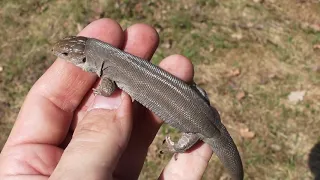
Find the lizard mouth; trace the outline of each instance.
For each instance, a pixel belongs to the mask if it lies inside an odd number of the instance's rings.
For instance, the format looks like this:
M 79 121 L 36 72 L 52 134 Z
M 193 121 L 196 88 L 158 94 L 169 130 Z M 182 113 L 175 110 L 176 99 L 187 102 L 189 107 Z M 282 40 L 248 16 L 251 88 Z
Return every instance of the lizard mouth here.
M 53 49 L 52 50 L 52 54 L 58 57 L 59 58 L 69 61 L 71 60 L 69 56 L 69 53 L 65 52 L 58 52 Z
M 70 53 L 64 52 L 59 52 L 55 51 L 54 47 L 52 50 L 52 54 L 58 57 L 63 59 L 67 59 L 68 58 L 68 54 Z

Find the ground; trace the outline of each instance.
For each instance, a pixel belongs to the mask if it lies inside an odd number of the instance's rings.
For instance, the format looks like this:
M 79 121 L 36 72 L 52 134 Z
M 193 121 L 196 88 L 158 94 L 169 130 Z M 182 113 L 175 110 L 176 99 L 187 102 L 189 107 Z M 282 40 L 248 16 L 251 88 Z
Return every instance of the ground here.
M 24 1 L 18 0 L 11 1 L 0 1 L 0 135 L 0 150 L 5 142 L 26 94 L 35 81 L 39 78 L 55 59 L 50 53 L 51 44 L 67 35 L 74 35 L 89 23 L 96 19 L 107 17 L 117 20 L 125 28 L 137 22 L 147 23 L 155 27 L 159 33 L 161 39 L 159 48 L 152 59 L 154 63 L 171 54 L 183 54 L 192 60 L 195 65 L 195 81 L 208 91 L 212 104 L 220 111 L 223 122 L 229 130 L 239 148 L 245 168 L 245 179 L 313 179 L 309 166 L 317 162 L 316 144 L 319 140 L 320 114 L 320 1 L 312 0 L 185 0 L 177 1 L 167 0 L 161 1 L 151 0 L 147 2 L 137 1 L 117 1 L 37 0 Z M 165 126 L 159 132 L 156 139 L 150 148 L 140 179 L 155 179 L 171 156 L 158 154 L 164 136 L 169 133 L 177 135 L 176 131 Z M 224 170 L 217 158 L 213 157 L 203 179 L 223 179 Z M 309 156 L 310 151 L 314 147 L 313 156 Z

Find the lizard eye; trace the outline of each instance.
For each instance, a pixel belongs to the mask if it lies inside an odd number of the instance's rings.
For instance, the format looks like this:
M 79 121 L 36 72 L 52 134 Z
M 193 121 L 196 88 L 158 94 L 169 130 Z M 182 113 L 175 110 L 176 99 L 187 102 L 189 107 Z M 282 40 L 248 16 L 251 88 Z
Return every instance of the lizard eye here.
M 85 56 L 82 60 L 83 64 L 84 63 L 86 62 L 86 58 Z
M 67 52 L 63 52 L 62 55 L 67 56 L 68 56 L 68 53 Z

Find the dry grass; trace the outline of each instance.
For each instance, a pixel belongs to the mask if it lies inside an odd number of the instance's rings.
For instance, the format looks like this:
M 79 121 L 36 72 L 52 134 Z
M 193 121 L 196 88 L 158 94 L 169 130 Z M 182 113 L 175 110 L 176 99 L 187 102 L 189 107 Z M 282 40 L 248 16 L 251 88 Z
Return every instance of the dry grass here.
M 320 51 L 320 5 L 317 1 L 307 0 L 292 1 L 282 0 L 254 0 L 226 0 L 222 1 L 208 0 L 183 0 L 178 3 L 171 1 L 151 1 L 147 2 L 131 1 L 80 1 L 38 1 L 34 0 L 28 1 L 11 0 L 13 1 L 0 1 L 0 39 L 1 43 L 0 54 L 0 89 L 0 147 L 3 145 L 26 94 L 34 82 L 54 60 L 48 51 L 51 43 L 67 35 L 74 35 L 88 23 L 102 17 L 110 17 L 116 19 L 125 27 L 137 22 L 152 24 L 159 32 L 161 39 L 160 46 L 152 61 L 158 62 L 167 55 L 179 53 L 189 57 L 196 65 L 196 81 L 208 91 L 212 102 L 221 113 L 223 121 L 231 132 L 238 145 L 244 160 L 246 179 L 313 179 L 307 165 L 310 149 L 320 140 L 318 128 L 320 124 L 320 63 L 319 59 Z M 176 132 L 166 127 L 161 129 L 155 142 L 151 147 L 140 179 L 155 179 L 171 155 L 158 155 L 160 141 L 168 132 Z M 223 175 L 223 168 L 215 157 L 212 161 L 203 179 L 217 179 Z M 288 95 L 293 91 L 306 91 L 303 101 L 294 104 L 288 101 Z M 245 128 L 255 135 L 251 138 L 242 133 Z

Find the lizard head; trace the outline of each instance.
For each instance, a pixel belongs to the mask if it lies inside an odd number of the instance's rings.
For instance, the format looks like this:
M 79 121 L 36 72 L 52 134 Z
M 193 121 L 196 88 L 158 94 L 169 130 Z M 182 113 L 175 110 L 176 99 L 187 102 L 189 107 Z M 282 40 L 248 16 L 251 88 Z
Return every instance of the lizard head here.
M 69 36 L 59 41 L 55 44 L 54 45 L 52 49 L 52 53 L 58 57 L 72 63 L 77 66 L 81 68 L 83 68 L 84 65 L 86 61 L 85 50 L 85 46 L 87 39 L 86 37 L 78 36 Z

